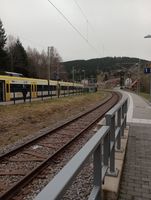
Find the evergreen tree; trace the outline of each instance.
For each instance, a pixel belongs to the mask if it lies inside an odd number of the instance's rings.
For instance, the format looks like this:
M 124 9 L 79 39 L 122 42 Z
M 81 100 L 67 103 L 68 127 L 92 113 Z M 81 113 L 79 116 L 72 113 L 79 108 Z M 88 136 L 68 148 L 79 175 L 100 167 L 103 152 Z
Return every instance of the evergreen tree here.
M 0 49 L 4 49 L 4 47 L 6 43 L 7 38 L 5 32 L 4 27 L 3 29 L 3 25 L 1 19 L 0 20 Z
M 28 65 L 28 61 L 26 52 L 23 46 L 22 45 L 22 44 L 19 40 L 18 38 L 14 47 L 14 55 L 15 53 L 14 58 L 14 66 L 17 67 L 26 67 Z
M 1 19 L 0 20 L 0 66 L 1 68 L 0 69 L 4 69 L 2 67 L 6 66 L 7 62 L 7 54 L 5 50 L 4 49 L 6 42 L 7 39 L 4 28 L 3 29 L 3 25 Z
M 28 68 L 27 70 L 28 61 L 27 54 L 23 46 L 22 47 L 22 43 L 21 43 L 18 38 L 15 44 L 12 48 L 13 48 L 12 51 L 13 53 L 12 58 L 13 68 L 15 72 L 22 73 L 26 76 L 28 76 Z

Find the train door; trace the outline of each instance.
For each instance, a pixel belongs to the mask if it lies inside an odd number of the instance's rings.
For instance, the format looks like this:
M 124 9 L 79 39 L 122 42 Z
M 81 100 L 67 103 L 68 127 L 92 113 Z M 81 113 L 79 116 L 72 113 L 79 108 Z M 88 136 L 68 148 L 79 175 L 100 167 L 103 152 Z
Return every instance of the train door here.
M 4 81 L 0 81 L 0 102 L 6 101 L 5 100 L 5 94 L 4 96 L 5 93 L 4 86 L 4 84 L 5 86 Z
M 37 96 L 37 85 L 34 83 L 32 83 L 31 86 L 31 96 L 32 98 L 36 98 Z
M 6 101 L 10 101 L 10 84 L 8 80 L 6 80 L 5 85 L 6 97 Z

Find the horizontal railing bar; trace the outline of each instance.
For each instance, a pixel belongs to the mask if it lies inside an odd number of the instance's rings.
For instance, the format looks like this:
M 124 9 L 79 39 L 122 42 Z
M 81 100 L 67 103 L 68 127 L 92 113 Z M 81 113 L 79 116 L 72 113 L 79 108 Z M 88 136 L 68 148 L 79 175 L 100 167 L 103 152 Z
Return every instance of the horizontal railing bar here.
M 120 127 L 117 127 L 115 133 L 115 141 L 116 141 L 120 131 Z
M 101 126 L 106 124 L 106 120 L 104 116 L 97 124 Z
M 94 186 L 92 190 L 88 199 L 89 200 L 96 200 L 97 196 L 98 196 L 100 189 L 100 187 L 98 186 Z
M 113 116 L 121 107 L 127 100 L 126 96 L 125 98 L 124 96 L 121 101 L 117 104 L 110 110 L 105 114 L 108 115 Z
M 86 143 L 83 147 L 67 164 L 54 178 L 43 190 L 35 199 L 36 200 L 43 200 L 41 199 L 48 200 L 59 200 L 61 196 L 65 193 L 65 191 L 72 182 L 72 181 L 77 174 L 78 174 L 81 169 L 83 165 L 88 159 L 90 155 L 92 155 L 95 150 L 101 142 L 102 138 L 109 132 L 110 128 L 109 126 L 103 126 L 102 128 L 98 130 L 96 134 Z
M 126 116 L 126 114 L 122 120 L 121 118 L 121 127 L 125 121 Z
M 115 147 L 116 141 L 119 149 L 120 149 L 121 138 L 119 134 L 121 133 L 123 136 L 124 127 L 126 126 L 127 104 L 127 99 L 124 95 L 120 102 L 109 111 L 105 114 L 105 119 L 108 126 L 102 126 L 96 133 L 83 147 L 67 164 L 54 178 L 42 191 L 34 200 L 59 200 L 62 198 L 66 191 L 71 185 L 73 181 L 90 157 L 92 156 L 93 160 L 94 170 L 94 179 L 93 188 L 88 199 L 89 200 L 96 200 L 101 199 L 102 190 L 101 181 L 103 182 L 108 169 L 114 174 L 115 170 Z M 105 143 L 107 146 L 103 146 Z M 103 122 L 101 120 L 100 124 Z M 106 152 L 103 151 L 106 150 Z
M 111 141 L 110 144 L 110 152 L 111 152 L 114 146 L 114 142 Z

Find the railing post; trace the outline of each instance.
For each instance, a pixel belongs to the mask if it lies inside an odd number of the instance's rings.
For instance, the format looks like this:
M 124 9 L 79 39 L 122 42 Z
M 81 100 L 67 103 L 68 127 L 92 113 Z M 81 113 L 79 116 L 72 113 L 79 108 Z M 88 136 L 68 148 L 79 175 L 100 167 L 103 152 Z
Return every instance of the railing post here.
M 102 194 L 102 148 L 101 143 L 97 148 L 94 153 L 93 166 L 94 164 L 94 186 L 100 187 L 99 193 L 98 194 L 96 198 L 94 199 L 97 200 L 101 200 Z
M 128 105 L 127 99 L 124 104 L 124 110 L 125 120 L 124 124 L 126 129 L 127 114 L 127 110 L 128 106 L 127 103 Z
M 108 174 L 109 175 L 113 176 L 117 176 L 117 173 L 115 169 L 115 113 L 113 116 L 108 114 L 106 116 L 106 125 L 109 126 L 110 126 L 110 168 Z M 112 150 L 111 148 L 112 146 Z
M 103 146 L 103 162 L 105 166 L 108 166 L 108 162 L 110 151 L 110 137 L 108 132 L 104 138 L 103 143 L 104 141 Z
M 115 172 L 115 114 L 111 119 L 111 136 L 110 134 L 111 138 L 111 144 L 113 144 L 113 146 L 112 150 L 110 154 L 110 172 L 113 173 Z
M 125 107 L 123 103 L 122 108 L 122 120 L 124 120 L 124 117 L 125 113 L 124 115 L 125 111 Z M 124 125 L 125 121 L 122 125 L 121 130 L 121 136 L 124 136 L 124 132 L 125 124 Z
M 117 137 L 117 149 L 120 150 L 121 148 L 121 106 L 117 112 L 117 125 L 120 129 L 119 133 Z

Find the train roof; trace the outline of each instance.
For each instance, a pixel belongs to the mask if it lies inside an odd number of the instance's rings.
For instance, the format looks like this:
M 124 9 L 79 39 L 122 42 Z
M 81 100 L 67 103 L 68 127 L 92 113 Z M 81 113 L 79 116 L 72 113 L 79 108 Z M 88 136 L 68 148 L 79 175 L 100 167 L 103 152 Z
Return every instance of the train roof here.
M 5 75 L 0 75 L 0 80 L 5 80 L 13 82 L 14 81 L 20 81 L 28 83 L 26 84 L 36 83 L 37 81 L 42 82 L 47 82 L 47 80 L 41 79 L 30 78 L 22 77 L 9 76 Z
M 18 84 L 16 83 L 28 84 L 32 84 L 43 85 L 48 84 L 48 80 L 46 79 L 40 79 L 32 78 L 22 77 L 10 76 L 4 75 L 0 75 L 0 80 L 5 81 L 10 81 L 10 83 L 14 83 Z M 77 83 L 67 82 L 61 81 L 49 80 L 49 84 L 52 85 L 57 85 L 58 83 L 63 86 L 70 86 L 74 85 L 72 86 L 82 87 L 83 85 L 84 84 Z

